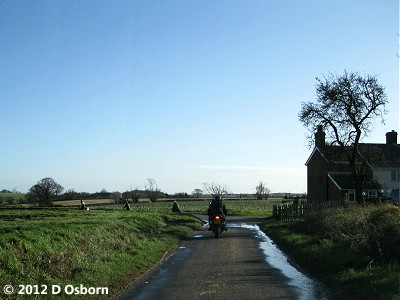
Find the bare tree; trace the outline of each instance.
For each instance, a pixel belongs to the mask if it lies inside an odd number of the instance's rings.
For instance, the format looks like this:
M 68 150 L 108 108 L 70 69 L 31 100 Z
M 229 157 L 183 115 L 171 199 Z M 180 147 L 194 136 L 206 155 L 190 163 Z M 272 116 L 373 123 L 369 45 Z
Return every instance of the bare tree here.
M 41 205 L 49 205 L 53 197 L 61 193 L 64 189 L 61 185 L 54 181 L 54 179 L 47 177 L 48 178 L 44 178 L 39 181 L 35 185 L 31 187 L 28 194 L 29 194 L 29 198 L 31 202 L 38 203 Z
M 149 197 L 150 201 L 155 202 L 157 201 L 160 190 L 158 188 L 157 182 L 153 179 L 152 178 L 148 178 L 144 185 Z
M 256 193 L 257 199 L 261 200 L 262 199 L 267 199 L 269 198 L 270 190 L 261 180 L 258 185 L 256 187 Z
M 313 135 L 319 125 L 323 127 L 330 145 L 335 145 L 340 147 L 341 151 L 347 158 L 355 181 L 356 199 L 359 202 L 363 201 L 362 192 L 364 184 L 366 180 L 366 161 L 360 161 L 358 154 L 358 145 L 363 135 L 367 136 L 370 132 L 374 119 L 379 119 L 384 125 L 384 116 L 386 113 L 387 96 L 383 87 L 378 82 L 376 76 L 369 76 L 363 77 L 357 73 L 347 73 L 346 70 L 343 76 L 335 76 L 331 74 L 328 78 L 321 80 L 317 78 L 316 90 L 317 98 L 316 103 L 308 102 L 302 104 L 302 108 L 298 116 L 301 123 L 308 128 L 311 134 L 308 137 L 311 147 Z
M 214 196 L 218 195 L 220 196 L 224 194 L 228 194 L 229 192 L 229 190 L 227 186 L 213 182 L 209 183 L 203 183 L 204 189 L 210 194 Z

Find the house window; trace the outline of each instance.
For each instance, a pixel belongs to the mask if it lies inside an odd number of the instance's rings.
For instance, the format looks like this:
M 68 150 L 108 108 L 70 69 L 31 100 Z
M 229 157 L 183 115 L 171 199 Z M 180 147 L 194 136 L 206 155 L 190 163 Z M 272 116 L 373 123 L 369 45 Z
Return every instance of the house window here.
M 353 190 L 349 190 L 347 194 L 346 193 L 347 201 L 352 202 L 356 201 L 355 200 L 355 191 Z
M 399 182 L 400 180 L 400 170 L 392 170 L 391 173 L 391 181 Z
M 375 190 L 368 190 L 368 198 L 377 198 L 377 191 Z

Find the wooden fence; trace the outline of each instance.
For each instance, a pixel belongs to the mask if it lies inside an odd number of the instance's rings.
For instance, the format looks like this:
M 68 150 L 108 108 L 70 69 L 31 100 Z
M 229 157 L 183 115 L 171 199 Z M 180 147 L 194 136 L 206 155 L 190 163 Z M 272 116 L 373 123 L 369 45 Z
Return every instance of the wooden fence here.
M 308 214 L 325 209 L 329 208 L 333 208 L 344 207 L 345 203 L 342 201 L 332 201 L 316 202 L 312 202 L 295 200 L 291 203 L 273 204 L 273 217 L 277 220 L 285 221 L 289 221 L 297 218 L 301 218 Z

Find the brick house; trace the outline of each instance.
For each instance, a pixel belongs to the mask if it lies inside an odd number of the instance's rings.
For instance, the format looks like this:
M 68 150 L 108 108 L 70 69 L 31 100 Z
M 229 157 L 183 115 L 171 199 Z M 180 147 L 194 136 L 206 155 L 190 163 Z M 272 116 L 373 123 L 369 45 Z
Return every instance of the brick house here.
M 338 146 L 330 146 L 325 144 L 325 133 L 320 125 L 315 134 L 315 146 L 305 165 L 307 166 L 307 192 L 309 201 L 323 201 L 336 200 L 355 201 L 355 180 L 350 170 L 348 160 Z M 384 198 L 389 198 L 399 203 L 400 173 L 400 144 L 397 144 L 397 132 L 391 131 L 386 134 L 386 144 L 382 144 L 360 143 L 358 153 L 360 160 L 365 160 L 367 165 L 366 170 L 367 179 L 364 185 L 363 194 L 365 198 L 373 199 Z

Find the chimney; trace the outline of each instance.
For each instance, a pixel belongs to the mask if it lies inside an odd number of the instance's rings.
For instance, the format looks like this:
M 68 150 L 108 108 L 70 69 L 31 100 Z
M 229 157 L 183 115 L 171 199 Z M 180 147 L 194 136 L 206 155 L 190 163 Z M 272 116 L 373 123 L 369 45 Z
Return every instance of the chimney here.
M 397 144 L 397 137 L 398 133 L 396 131 L 392 130 L 391 132 L 387 132 L 386 135 L 386 144 Z
M 318 125 L 317 128 L 317 132 L 315 134 L 315 146 L 317 147 L 321 147 L 325 145 L 325 132 L 323 131 L 323 127 L 322 125 Z

